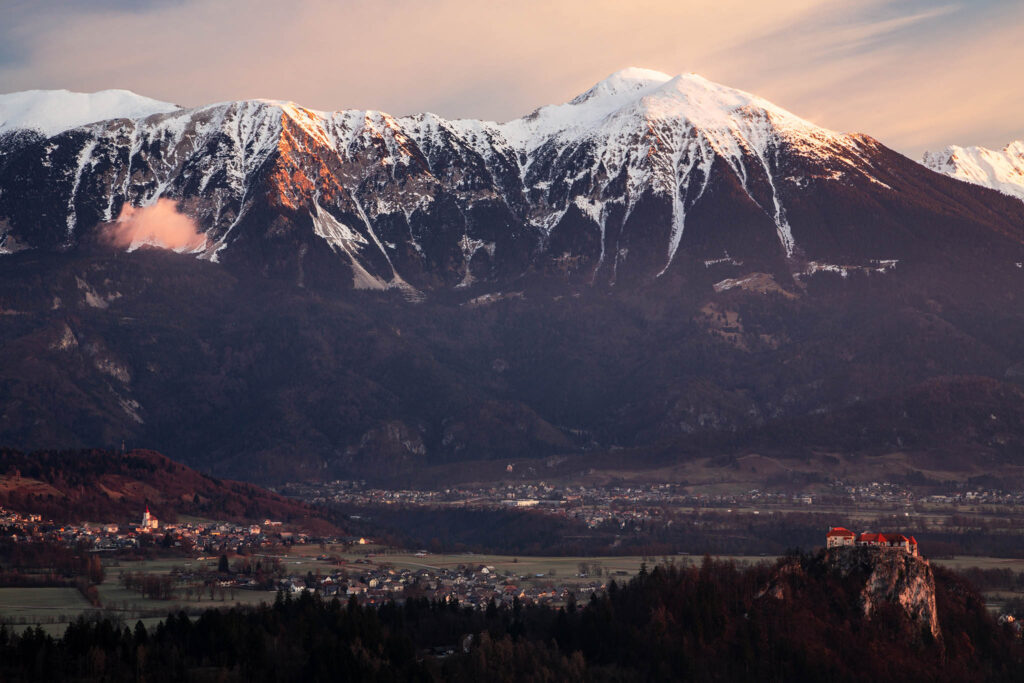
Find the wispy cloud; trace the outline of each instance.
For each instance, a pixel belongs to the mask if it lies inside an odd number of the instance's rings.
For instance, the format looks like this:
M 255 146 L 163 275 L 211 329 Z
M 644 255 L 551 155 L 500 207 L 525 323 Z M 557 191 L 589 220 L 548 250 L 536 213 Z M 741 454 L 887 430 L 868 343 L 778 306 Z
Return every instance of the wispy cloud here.
M 269 0 L 168 0 L 145 3 L 105 0 L 50 12 L 45 3 L 18 2 L 0 29 L 0 45 L 17 45 L 0 50 L 0 91 L 47 87 L 92 90 L 119 86 L 184 105 L 251 97 L 291 99 L 316 109 L 377 108 L 399 114 L 430 109 L 444 115 L 508 119 L 546 103 L 566 100 L 610 72 L 633 64 L 675 73 L 695 70 L 710 78 L 763 95 L 805 117 L 832 128 L 867 132 L 915 156 L 922 148 L 955 142 L 997 145 L 996 135 L 1024 136 L 1024 91 L 1016 84 L 1024 68 L 1023 5 L 1015 0 L 953 0 L 937 6 L 925 0 L 779 0 L 767 4 L 738 0 L 635 0 L 521 0 L 515 3 L 473 3 L 468 0 L 306 1 L 280 3 Z

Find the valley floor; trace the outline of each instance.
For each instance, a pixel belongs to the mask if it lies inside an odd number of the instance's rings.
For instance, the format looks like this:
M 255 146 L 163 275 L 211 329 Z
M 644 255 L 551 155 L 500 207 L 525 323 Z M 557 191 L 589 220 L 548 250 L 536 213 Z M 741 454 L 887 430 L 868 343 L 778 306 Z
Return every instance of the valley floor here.
M 279 590 L 292 591 L 308 577 L 342 577 L 364 588 L 355 593 L 363 603 L 380 604 L 385 599 L 429 595 L 428 584 L 469 572 L 481 578 L 479 596 L 497 595 L 500 603 L 503 586 L 515 586 L 514 597 L 555 607 L 566 605 L 565 596 L 571 591 L 580 601 L 592 593 L 603 593 L 612 580 L 620 585 L 636 576 L 643 566 L 651 567 L 657 564 L 699 565 L 704 557 L 691 555 L 578 557 L 556 556 L 520 556 L 470 553 L 436 554 L 374 546 L 354 550 L 347 546 L 294 546 L 284 554 L 272 556 L 253 555 L 252 560 L 275 560 L 280 568 L 274 590 L 243 588 L 237 577 L 221 577 L 223 585 L 193 590 L 184 577 L 216 572 L 218 558 L 164 558 L 129 562 L 112 559 L 105 562 L 105 578 L 98 588 L 100 607 L 92 606 L 75 588 L 59 587 L 30 588 L 16 587 L 0 588 L 0 623 L 18 630 L 37 625 L 56 637 L 81 615 L 103 616 L 132 627 L 138 620 L 150 628 L 171 613 L 201 614 L 206 609 L 273 604 Z M 1024 577 L 1024 560 L 981 556 L 958 556 L 931 560 L 935 564 L 984 582 L 1007 573 Z M 123 587 L 123 572 L 173 579 L 176 589 L 169 597 L 151 597 Z M 1009 590 L 979 587 L 991 612 L 1001 614 L 1007 606 L 1024 604 L 1024 587 L 1011 584 Z M 731 555 L 712 558 L 742 566 L 774 562 L 779 557 L 766 555 Z M 368 589 L 369 582 L 387 576 L 419 579 L 412 585 L 387 586 L 388 595 Z M 193 586 L 204 583 L 198 578 L 192 580 Z

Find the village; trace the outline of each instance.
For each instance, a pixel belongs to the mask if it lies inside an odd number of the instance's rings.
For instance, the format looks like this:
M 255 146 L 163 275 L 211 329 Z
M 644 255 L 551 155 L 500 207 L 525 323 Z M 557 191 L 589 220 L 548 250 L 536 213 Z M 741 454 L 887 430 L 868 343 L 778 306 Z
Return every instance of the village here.
M 310 539 L 308 534 L 286 528 L 282 522 L 268 519 L 259 524 L 243 524 L 227 521 L 198 521 L 163 523 L 146 507 L 138 521 L 115 523 L 90 523 L 74 524 L 45 520 L 38 514 L 24 514 L 0 507 L 0 536 L 16 543 L 35 543 L 46 542 L 98 552 L 113 552 L 151 546 L 177 549 L 188 552 L 222 553 L 273 547 L 289 543 L 305 543 Z M 340 537 L 324 539 L 336 543 L 359 541 Z
M 931 515 L 944 511 L 969 512 L 972 506 L 979 510 L 986 507 L 1024 508 L 1024 490 L 1007 491 L 996 489 L 949 487 L 938 493 L 901 483 L 887 481 L 852 484 L 837 480 L 805 490 L 770 490 L 755 488 L 734 492 L 714 492 L 714 487 L 699 487 L 670 483 L 643 483 L 601 486 L 561 485 L 538 482 L 509 483 L 486 486 L 448 487 L 434 490 L 376 488 L 363 481 L 338 480 L 326 483 L 291 483 L 280 488 L 280 492 L 316 504 L 338 503 L 355 507 L 402 506 L 467 509 L 527 509 L 541 513 L 580 521 L 590 528 L 611 525 L 624 529 L 636 528 L 652 521 L 664 521 L 669 512 L 718 511 L 727 513 L 742 512 L 756 515 L 762 512 L 785 512 L 828 513 L 862 509 Z
M 508 563 L 511 558 L 476 558 L 471 555 L 430 557 L 424 552 L 409 554 L 381 554 L 370 552 L 362 555 L 335 553 L 313 556 L 299 553 L 246 555 L 229 558 L 206 557 L 176 565 L 157 573 L 134 568 L 131 563 L 119 562 L 113 568 L 122 587 L 146 597 L 181 603 L 199 603 L 207 594 L 210 601 L 235 602 L 273 601 L 276 593 L 294 595 L 313 592 L 325 599 L 355 600 L 361 604 L 378 606 L 392 601 L 400 604 L 410 599 L 441 601 L 475 609 L 486 609 L 490 604 L 561 605 L 606 590 L 608 580 L 626 580 L 635 573 L 635 563 L 623 563 L 631 569 L 605 570 L 600 560 L 582 560 L 563 573 L 550 566 L 541 571 L 530 561 Z
M 408 566 L 396 567 L 386 558 L 369 557 L 361 562 L 357 560 L 323 575 L 290 576 L 280 579 L 279 588 L 292 593 L 315 591 L 327 598 L 337 596 L 345 599 L 355 597 L 363 604 L 379 605 L 393 600 L 400 603 L 408 599 L 425 599 L 454 603 L 462 607 L 485 609 L 491 604 L 514 604 L 563 605 L 595 592 L 603 592 L 614 576 L 605 576 L 600 562 L 584 562 L 569 576 L 559 577 L 557 571 L 522 573 L 507 567 L 500 568 L 465 557 L 465 561 L 449 567 L 424 566 L 417 568 Z M 619 569 L 616 573 L 620 581 L 628 578 L 631 572 Z M 421 553 L 421 558 L 427 562 L 427 554 Z
M 240 524 L 229 522 L 197 522 L 163 523 L 146 507 L 139 520 L 126 524 L 64 524 L 0 508 L 0 538 L 16 544 L 44 544 L 85 551 L 103 558 L 103 565 L 122 587 L 147 599 L 199 604 L 207 593 L 210 600 L 251 602 L 260 599 L 271 602 L 278 591 L 288 594 L 315 592 L 325 598 L 355 599 L 362 604 L 376 605 L 413 598 L 450 601 L 464 607 L 485 609 L 490 603 L 561 604 L 604 590 L 613 576 L 625 581 L 636 572 L 636 562 L 626 559 L 627 569 L 605 570 L 601 560 L 589 559 L 570 563 L 554 561 L 555 566 L 542 568 L 511 558 L 491 562 L 468 555 L 436 557 L 422 551 L 403 553 L 376 545 L 365 537 L 315 536 L 286 528 L 280 521 L 266 520 L 261 524 Z M 147 562 L 137 554 L 148 548 L 161 554 Z

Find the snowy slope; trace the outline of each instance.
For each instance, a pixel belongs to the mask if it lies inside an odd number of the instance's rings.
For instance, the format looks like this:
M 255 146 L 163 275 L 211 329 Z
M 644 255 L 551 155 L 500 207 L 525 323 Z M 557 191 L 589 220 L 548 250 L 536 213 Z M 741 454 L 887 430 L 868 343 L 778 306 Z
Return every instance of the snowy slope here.
M 602 137 L 630 132 L 637 118 L 665 120 L 674 118 L 712 135 L 731 153 L 738 154 L 735 144 L 751 115 L 757 111 L 768 114 L 774 127 L 802 134 L 815 133 L 834 138 L 840 135 L 810 123 L 754 95 L 714 83 L 696 74 L 683 74 L 673 77 L 661 72 L 629 67 L 613 74 L 568 103 L 543 107 L 529 115 L 497 126 L 511 143 L 529 152 L 555 137 L 568 141 L 586 137 Z
M 775 224 L 779 241 L 788 256 L 796 247 L 775 176 L 777 157 L 782 146 L 801 154 L 839 162 L 853 157 L 855 165 L 861 156 L 859 143 L 853 138 L 817 126 L 749 93 L 719 85 L 693 73 L 673 77 L 657 71 L 629 68 L 613 74 L 567 104 L 544 107 L 526 117 L 496 126 L 510 143 L 528 155 L 527 180 L 534 188 L 550 186 L 570 171 L 561 164 L 553 164 L 548 173 L 530 174 L 530 165 L 540 159 L 561 159 L 581 148 L 594 148 L 589 169 L 574 169 L 577 180 L 585 175 L 593 190 L 552 207 L 546 212 L 546 227 L 550 228 L 573 203 L 595 219 L 605 232 L 610 203 L 624 203 L 627 217 L 648 188 L 672 199 L 672 228 L 662 272 L 669 267 L 679 246 L 689 212 L 701 198 L 708 185 L 714 159 L 724 159 L 748 195 Z M 608 187 L 624 172 L 629 188 L 626 197 L 609 196 Z
M 541 107 L 529 115 L 503 124 L 494 124 L 512 145 L 527 152 L 531 152 L 554 136 L 570 139 L 593 135 L 604 120 L 612 116 L 619 110 L 633 105 L 671 80 L 669 75 L 656 71 L 634 68 L 629 68 L 615 73 L 567 103 Z
M 34 90 L 0 95 L 0 133 L 12 130 L 24 129 L 35 130 L 48 137 L 70 129 L 94 122 L 120 118 L 139 119 L 153 114 L 170 112 L 179 109 L 176 105 L 145 97 L 126 90 L 107 90 L 94 93 L 80 93 L 63 90 Z
M 1000 151 L 991 150 L 983 147 L 970 147 L 950 146 L 939 152 L 926 152 L 923 158 L 924 165 L 936 171 L 964 181 L 991 188 L 1024 200 L 1024 141 L 1013 141 Z

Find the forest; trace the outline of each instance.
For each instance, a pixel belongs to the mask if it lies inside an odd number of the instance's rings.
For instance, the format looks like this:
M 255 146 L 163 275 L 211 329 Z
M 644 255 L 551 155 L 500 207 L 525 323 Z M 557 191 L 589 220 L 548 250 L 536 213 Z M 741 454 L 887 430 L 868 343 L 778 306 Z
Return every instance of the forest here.
M 132 627 L 104 617 L 82 618 L 56 638 L 37 628 L 18 633 L 0 627 L 0 678 L 6 681 L 67 680 L 325 681 L 330 680 L 427 681 L 724 680 L 849 681 L 1018 681 L 1024 662 L 1024 645 L 1012 629 L 993 620 L 976 591 L 962 577 L 935 567 L 935 595 L 942 634 L 936 639 L 895 605 L 879 607 L 867 619 L 860 608 L 858 578 L 833 571 L 822 555 L 793 554 L 774 562 L 747 566 L 705 558 L 701 564 L 660 565 L 621 585 L 611 583 L 605 594 L 570 600 L 557 610 L 513 602 L 488 605 L 482 610 L 422 599 L 372 608 L 306 593 L 293 597 L 280 593 L 273 605 L 207 611 L 197 618 L 175 613 L 148 630 L 140 621 Z M 782 581 L 788 586 L 783 599 L 767 593 L 765 586 Z

